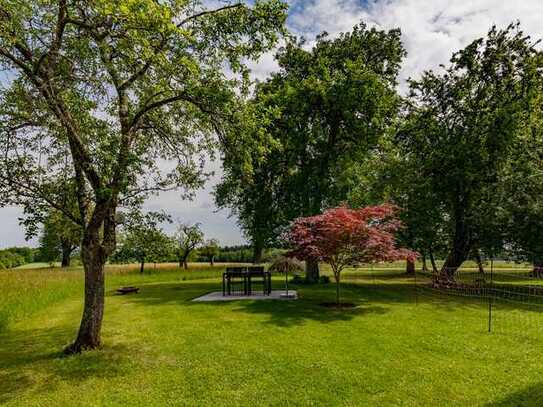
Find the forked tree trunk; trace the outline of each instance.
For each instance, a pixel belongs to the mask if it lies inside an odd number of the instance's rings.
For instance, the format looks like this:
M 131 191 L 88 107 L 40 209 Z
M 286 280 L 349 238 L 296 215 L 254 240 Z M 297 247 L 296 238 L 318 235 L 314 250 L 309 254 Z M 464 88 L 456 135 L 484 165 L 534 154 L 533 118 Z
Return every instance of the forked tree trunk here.
M 415 262 L 411 259 L 407 259 L 406 262 L 406 274 L 411 276 L 416 274 L 415 266 Z
M 317 261 L 313 260 L 307 260 L 305 264 L 305 270 L 306 274 L 305 276 L 306 282 L 311 283 L 315 283 L 319 281 L 319 265 Z
M 65 349 L 65 353 L 69 354 L 78 353 L 84 350 L 95 349 L 100 346 L 100 338 L 104 307 L 104 268 L 107 257 L 99 243 L 98 233 L 95 233 L 95 238 L 85 239 L 82 245 L 82 259 L 84 267 L 85 279 L 84 307 L 83 314 L 78 334 L 75 342 Z

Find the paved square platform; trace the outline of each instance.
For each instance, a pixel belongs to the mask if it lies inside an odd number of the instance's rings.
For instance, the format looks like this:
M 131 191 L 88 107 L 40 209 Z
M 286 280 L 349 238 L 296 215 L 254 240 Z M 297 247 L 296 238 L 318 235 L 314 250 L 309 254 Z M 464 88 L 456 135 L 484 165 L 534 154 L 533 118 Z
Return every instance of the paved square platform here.
M 198 302 L 226 301 L 249 300 L 294 300 L 298 299 L 296 290 L 289 290 L 289 295 L 292 297 L 282 297 L 281 295 L 287 292 L 283 290 L 272 290 L 271 295 L 265 295 L 261 293 L 255 293 L 249 296 L 243 295 L 229 295 L 223 296 L 222 291 L 212 292 L 196 298 L 191 301 Z

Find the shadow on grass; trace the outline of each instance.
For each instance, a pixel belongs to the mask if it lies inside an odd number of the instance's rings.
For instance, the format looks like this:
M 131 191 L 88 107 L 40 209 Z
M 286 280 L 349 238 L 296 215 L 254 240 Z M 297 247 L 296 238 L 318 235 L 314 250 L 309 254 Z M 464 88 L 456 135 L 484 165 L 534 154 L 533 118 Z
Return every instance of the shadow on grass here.
M 508 395 L 504 398 L 498 401 L 493 402 L 486 404 L 486 407 L 539 407 L 543 405 L 543 383 L 539 383 L 534 385 L 529 386 L 524 389 L 515 392 Z
M 449 312 L 456 312 L 460 309 L 478 308 L 484 305 L 480 300 L 476 299 L 447 296 L 433 296 L 416 293 L 413 285 L 408 283 L 366 282 L 353 282 L 348 280 L 341 285 L 341 301 L 354 303 L 357 308 L 340 310 L 323 307 L 321 303 L 335 301 L 335 284 L 291 286 L 298 291 L 299 299 L 294 301 L 272 300 L 251 300 L 204 302 L 192 302 L 191 300 L 206 293 L 221 290 L 220 282 L 207 281 L 199 282 L 159 283 L 141 286 L 138 294 L 125 297 L 122 301 L 128 301 L 138 305 L 150 306 L 167 304 L 208 309 L 216 309 L 221 311 L 268 315 L 267 323 L 283 327 L 299 325 L 309 321 L 328 323 L 336 321 L 345 321 L 371 314 L 387 314 L 392 304 L 405 304 L 414 305 L 427 303 Z M 274 289 L 282 289 L 282 283 L 274 280 Z
M 308 301 L 300 300 L 298 301 L 250 301 L 239 303 L 234 310 L 254 314 L 266 314 L 270 317 L 265 323 L 273 324 L 282 327 L 289 327 L 303 324 L 307 321 L 315 321 L 323 323 L 329 323 L 339 321 L 349 321 L 356 317 L 372 314 L 386 314 L 389 309 L 379 306 L 366 306 L 359 304 L 356 308 L 339 310 L 327 308 L 322 306 L 318 303 Z
M 79 355 L 66 356 L 60 351 L 68 340 L 74 337 L 73 327 L 60 327 L 56 328 L 26 330 L 22 329 L 8 330 L 0 334 L 0 405 L 30 392 L 38 394 L 55 388 L 60 381 L 69 383 L 75 386 L 91 378 L 100 377 L 105 378 L 114 377 L 123 373 L 123 366 L 129 362 L 124 346 L 118 345 L 106 347 L 97 352 L 85 352 Z

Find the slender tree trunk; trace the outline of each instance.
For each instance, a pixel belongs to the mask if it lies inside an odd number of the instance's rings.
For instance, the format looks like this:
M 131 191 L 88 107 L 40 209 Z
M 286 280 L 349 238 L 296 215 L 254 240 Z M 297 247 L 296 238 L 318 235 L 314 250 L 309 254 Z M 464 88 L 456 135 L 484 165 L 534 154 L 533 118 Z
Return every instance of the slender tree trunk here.
M 315 283 L 319 281 L 319 265 L 317 261 L 311 260 L 307 260 L 305 263 L 305 270 L 306 274 L 305 276 L 306 282 L 311 283 Z
M 62 254 L 61 267 L 69 267 L 70 265 L 71 259 L 71 255 L 72 251 L 71 246 L 63 246 L 62 250 Z
M 100 346 L 100 338 L 104 307 L 104 268 L 107 258 L 99 241 L 98 230 L 90 233 L 94 236 L 84 238 L 82 246 L 82 259 L 84 267 L 85 279 L 84 309 L 80 327 L 77 337 L 74 343 L 65 349 L 65 353 L 69 354 L 78 353 L 84 350 L 94 349 Z
M 407 259 L 406 262 L 406 274 L 412 276 L 413 274 L 414 276 L 416 272 L 415 268 L 415 264 L 414 260 L 410 259 Z
M 485 272 L 482 260 L 479 249 L 475 249 L 474 251 L 474 255 L 478 268 L 480 274 L 485 274 Z
M 183 268 L 186 270 L 188 270 L 188 260 L 187 262 L 188 257 L 188 256 L 184 258 L 183 261 Z
M 336 283 L 336 303 L 339 307 L 340 303 L 340 277 L 339 272 L 334 271 L 334 276 Z
M 143 273 L 144 271 L 145 260 L 143 259 L 141 259 L 140 268 L 140 273 Z
M 430 251 L 429 254 L 430 261 L 432 266 L 432 270 L 434 274 L 437 274 L 438 272 L 438 270 L 434 256 L 432 251 Z
M 428 272 L 427 259 L 426 254 L 424 253 L 422 253 L 422 271 L 424 272 Z
M 211 256 L 210 260 L 210 264 L 212 268 L 214 265 L 214 256 Z

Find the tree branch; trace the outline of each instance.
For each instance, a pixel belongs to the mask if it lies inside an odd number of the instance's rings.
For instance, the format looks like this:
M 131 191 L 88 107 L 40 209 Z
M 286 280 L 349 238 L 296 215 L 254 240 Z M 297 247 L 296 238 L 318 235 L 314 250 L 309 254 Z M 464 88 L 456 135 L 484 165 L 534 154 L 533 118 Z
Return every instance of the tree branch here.
M 245 5 L 242 3 L 236 3 L 236 4 L 225 6 L 212 10 L 206 10 L 196 14 L 190 16 L 186 18 L 179 23 L 177 25 L 178 28 L 190 21 L 195 20 L 201 17 L 218 13 L 227 10 L 243 7 Z

